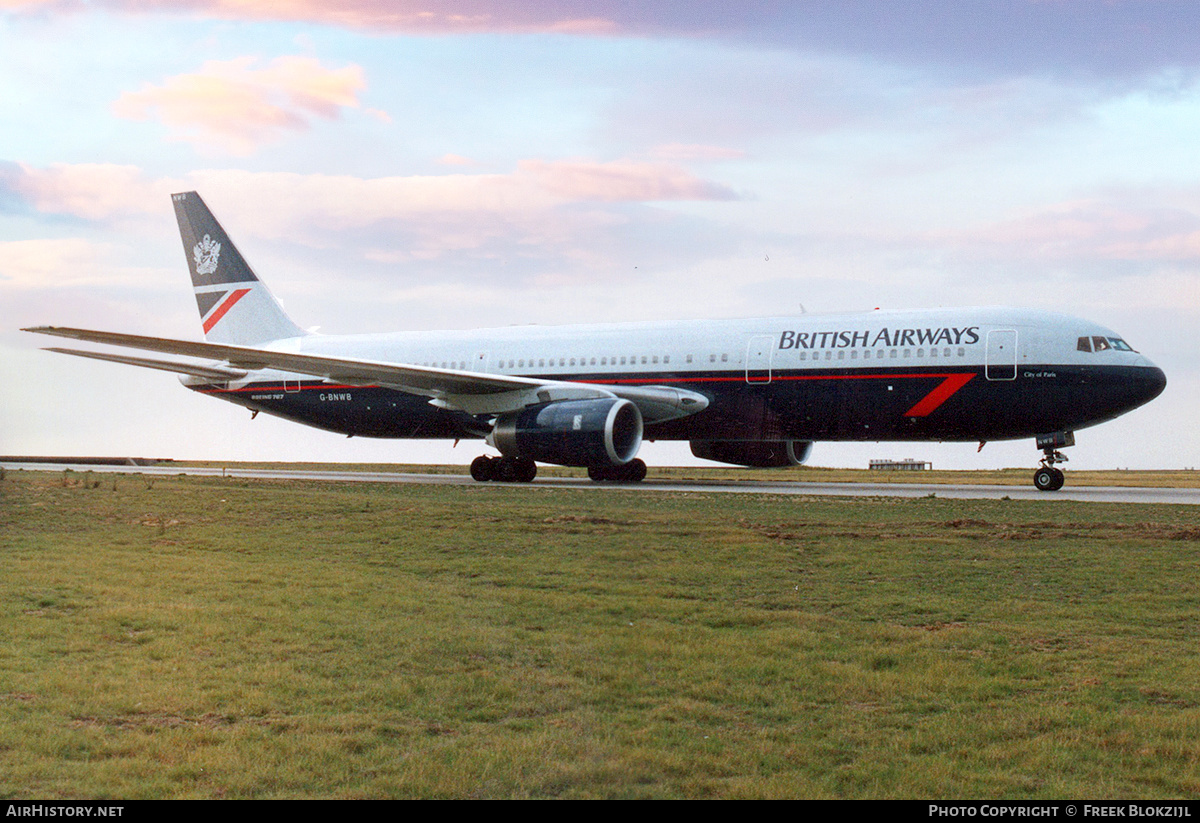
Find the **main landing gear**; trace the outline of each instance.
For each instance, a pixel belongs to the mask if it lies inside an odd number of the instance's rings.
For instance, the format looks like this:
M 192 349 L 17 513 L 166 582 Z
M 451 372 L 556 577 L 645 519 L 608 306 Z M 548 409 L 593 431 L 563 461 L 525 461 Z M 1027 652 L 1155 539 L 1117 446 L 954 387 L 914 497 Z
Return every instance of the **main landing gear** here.
M 588 467 L 588 475 L 591 480 L 598 482 L 622 482 L 629 483 L 643 481 L 648 471 L 646 465 L 640 458 L 635 458 L 624 464 L 615 466 L 609 465 L 592 466 Z
M 482 455 L 473 460 L 470 467 L 470 472 L 473 479 L 480 482 L 494 481 L 505 482 L 519 482 L 526 483 L 530 482 L 536 477 L 537 469 L 535 462 L 531 459 L 526 457 L 493 457 Z
M 1042 449 L 1044 454 L 1040 466 L 1034 475 L 1034 485 L 1040 491 L 1057 491 L 1063 487 L 1065 480 L 1065 475 L 1061 470 L 1055 467 L 1055 463 L 1066 463 L 1068 459 L 1058 448 L 1074 445 L 1074 439 L 1073 432 L 1061 432 L 1051 435 L 1042 436 L 1037 438 L 1037 446 Z
M 537 469 L 535 462 L 527 457 L 494 457 L 482 455 L 473 460 L 470 466 L 470 473 L 473 479 L 479 482 L 495 481 L 529 483 L 536 477 Z M 646 477 L 647 469 L 646 464 L 640 458 L 636 458 L 620 466 L 604 465 L 588 467 L 588 475 L 591 480 L 599 482 L 633 483 L 642 481 Z

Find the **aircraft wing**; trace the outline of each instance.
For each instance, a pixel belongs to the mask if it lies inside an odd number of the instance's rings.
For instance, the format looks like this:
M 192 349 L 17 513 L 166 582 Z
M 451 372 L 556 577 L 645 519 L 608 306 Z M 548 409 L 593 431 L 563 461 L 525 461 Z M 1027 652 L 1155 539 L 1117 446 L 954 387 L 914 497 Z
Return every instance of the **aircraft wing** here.
M 570 381 L 558 381 L 311 354 L 281 350 L 192 341 L 62 327 L 44 326 L 22 329 L 29 332 L 169 354 L 223 361 L 228 367 L 177 364 L 173 362 L 60 349 L 55 351 L 128 364 L 175 371 L 216 380 L 239 379 L 251 370 L 272 369 L 315 376 L 350 385 L 377 385 L 429 397 L 434 406 L 477 414 L 498 414 L 549 401 L 621 397 L 636 403 L 648 423 L 694 414 L 707 407 L 707 397 L 690 391 L 663 386 L 609 386 Z

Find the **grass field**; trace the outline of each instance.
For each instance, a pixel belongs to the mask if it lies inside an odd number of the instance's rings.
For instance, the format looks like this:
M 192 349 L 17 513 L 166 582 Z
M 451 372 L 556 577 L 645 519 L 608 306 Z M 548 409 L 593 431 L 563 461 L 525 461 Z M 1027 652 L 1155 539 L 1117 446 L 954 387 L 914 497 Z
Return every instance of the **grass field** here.
M 540 797 L 730 797 L 1119 798 L 1193 797 L 1200 791 L 1200 512 L 1196 508 L 1045 501 L 785 497 L 505 487 L 333 484 L 9 471 L 0 480 L 0 795 L 9 798 Z

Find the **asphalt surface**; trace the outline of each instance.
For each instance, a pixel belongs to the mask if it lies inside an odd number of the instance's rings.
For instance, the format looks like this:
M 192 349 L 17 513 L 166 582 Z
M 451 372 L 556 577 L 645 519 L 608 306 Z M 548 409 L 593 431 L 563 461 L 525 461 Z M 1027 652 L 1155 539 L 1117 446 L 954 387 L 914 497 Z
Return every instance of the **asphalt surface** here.
M 937 497 L 971 499 L 1018 499 L 1022 500 L 1195 505 L 1200 504 L 1200 489 L 1136 487 L 1071 487 L 1068 473 L 1067 485 L 1057 492 L 1039 492 L 1032 485 L 1012 486 L 900 483 L 837 483 L 786 481 L 683 481 L 647 480 L 637 484 L 596 483 L 582 478 L 540 477 L 531 484 L 488 483 L 493 487 L 519 489 L 533 487 L 607 491 L 636 488 L 640 490 L 697 493 L 738 493 L 842 496 Z M 313 480 L 335 482 L 413 483 L 432 485 L 478 485 L 465 472 L 461 475 L 348 471 L 319 471 L 207 467 L 97 465 L 0 462 L 5 470 L 107 472 L 168 476 L 185 475 L 284 480 Z

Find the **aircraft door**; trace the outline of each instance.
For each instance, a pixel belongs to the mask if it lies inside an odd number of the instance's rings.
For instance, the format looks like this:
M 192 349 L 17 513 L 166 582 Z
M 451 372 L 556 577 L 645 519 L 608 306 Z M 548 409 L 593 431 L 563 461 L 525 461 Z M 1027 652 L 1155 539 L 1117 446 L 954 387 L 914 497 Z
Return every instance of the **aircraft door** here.
M 986 339 L 986 351 L 985 374 L 987 380 L 996 381 L 1010 381 L 1016 379 L 1017 371 L 1017 330 L 1001 329 L 988 331 Z
M 770 383 L 772 378 L 772 361 L 775 337 L 771 335 L 757 335 L 750 338 L 747 348 L 745 366 L 745 378 L 747 383 Z

